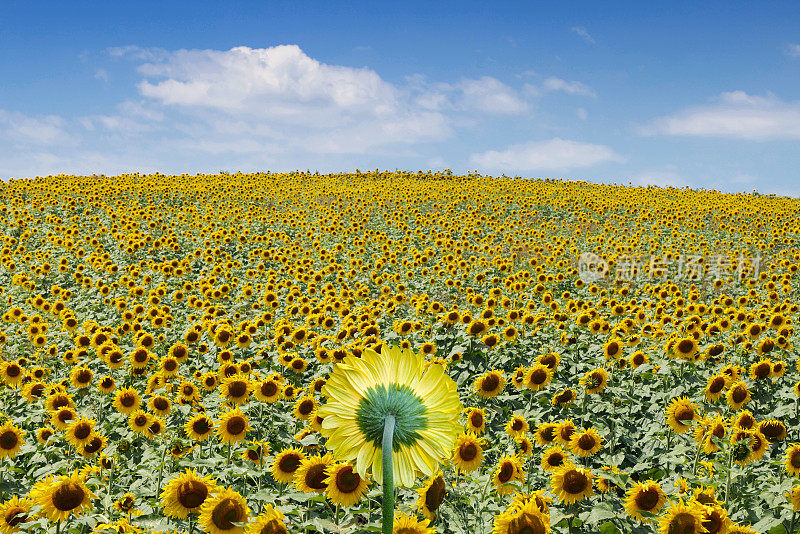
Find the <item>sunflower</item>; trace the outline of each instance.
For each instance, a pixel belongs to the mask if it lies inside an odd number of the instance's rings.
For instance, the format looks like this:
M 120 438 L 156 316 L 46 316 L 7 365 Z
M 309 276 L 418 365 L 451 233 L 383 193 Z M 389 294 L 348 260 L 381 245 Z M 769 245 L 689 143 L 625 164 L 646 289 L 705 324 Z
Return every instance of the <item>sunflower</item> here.
M 300 461 L 300 464 L 294 473 L 293 479 L 296 490 L 307 493 L 324 493 L 327 487 L 324 481 L 327 477 L 326 470 L 333 461 L 333 457 L 329 452 L 324 455 L 315 455 L 304 458 Z
M 534 434 L 535 439 L 539 445 L 547 446 L 557 442 L 558 438 L 558 424 L 550 422 L 539 423 Z
M 495 397 L 501 393 L 505 385 L 505 378 L 502 371 L 492 370 L 482 375 L 476 379 L 473 388 L 476 393 L 482 398 L 487 399 Z
M 216 430 L 218 436 L 221 442 L 226 443 L 231 443 L 243 440 L 245 439 L 247 431 L 252 429 L 249 425 L 249 420 L 239 408 L 229 410 L 222 415 Z
M 741 410 L 734 416 L 732 416 L 731 424 L 738 429 L 748 430 L 752 430 L 756 428 L 758 423 L 752 413 L 748 410 Z
M 66 437 L 68 442 L 72 444 L 76 448 L 82 444 L 86 443 L 90 438 L 93 432 L 95 424 L 95 420 L 83 417 L 74 420 L 66 427 Z
M 294 474 L 306 456 L 302 449 L 292 448 L 283 450 L 277 454 L 270 468 L 273 477 L 277 482 L 284 483 L 288 483 L 293 481 Z
M 269 378 L 255 384 L 254 394 L 257 400 L 264 402 L 273 403 L 280 399 L 282 395 L 282 388 L 279 382 L 273 378 Z
M 542 469 L 549 472 L 553 472 L 564 464 L 569 461 L 569 455 L 559 446 L 555 446 L 548 449 L 543 453 L 541 463 Z
M 0 504 L 0 533 L 5 534 L 12 534 L 20 530 L 19 526 L 32 518 L 31 509 L 35 503 L 29 499 L 25 498 L 21 499 L 16 495 L 10 499 Z
M 749 526 L 742 525 L 730 523 L 726 532 L 726 534 L 760 534 L 754 530 Z
M 713 376 L 709 379 L 705 388 L 705 397 L 710 401 L 717 401 L 722 395 L 724 390 L 728 383 L 728 380 L 724 374 L 718 374 Z
M 170 413 L 172 406 L 171 401 L 166 397 L 162 395 L 157 395 L 150 398 L 148 402 L 148 406 L 152 412 L 158 415 L 166 415 Z
M 11 421 L 6 421 L 0 428 L 0 459 L 8 457 L 12 458 L 16 456 L 24 442 L 24 437 L 25 433 L 20 429 L 11 423 Z
M 252 441 L 242 453 L 242 458 L 257 465 L 262 465 L 265 457 L 269 454 L 269 444 L 259 441 Z
M 247 527 L 246 534 L 290 534 L 284 521 L 285 517 L 281 511 L 273 507 L 273 504 L 266 504 L 262 513 Z
M 568 505 L 580 501 L 585 498 L 593 495 L 593 481 L 594 477 L 588 469 L 581 468 L 570 463 L 566 463 L 554 471 L 551 477 L 551 486 L 553 493 L 555 493 L 563 503 Z
M 252 391 L 251 381 L 244 376 L 238 374 L 225 378 L 219 386 L 220 395 L 224 397 L 227 402 L 238 405 L 246 403 Z
M 304 421 L 308 421 L 314 412 L 317 410 L 318 406 L 316 401 L 312 396 L 304 395 L 298 399 L 295 403 L 293 414 L 298 420 Z
M 618 339 L 612 339 L 605 343 L 604 348 L 604 358 L 607 360 L 613 359 L 621 356 L 623 348 L 623 343 Z
M 681 434 L 691 429 L 691 422 L 700 419 L 697 407 L 692 403 L 688 397 L 680 397 L 672 400 L 665 410 L 665 417 L 670 428 L 678 434 Z
M 524 436 L 527 432 L 529 428 L 528 422 L 521 416 L 515 413 L 509 420 L 505 426 L 505 432 L 512 437 L 519 437 Z
M 756 380 L 769 378 L 772 373 L 772 360 L 768 358 L 762 359 L 755 363 L 751 364 L 749 371 L 749 375 L 752 380 Z
M 116 383 L 112 376 L 105 376 L 98 381 L 97 387 L 100 392 L 104 394 L 109 394 L 116 388 Z
M 714 506 L 706 506 L 703 512 L 702 526 L 707 534 L 726 534 L 731 523 L 726 510 L 720 506 L 716 505 Z
M 646 512 L 657 515 L 666 503 L 666 495 L 659 484 L 652 480 L 636 483 L 627 493 L 625 501 L 625 510 L 634 518 L 640 520 L 645 520 L 641 512 Z
M 475 470 L 482 464 L 483 458 L 483 440 L 470 433 L 463 433 L 457 439 L 452 456 L 452 461 L 460 472 L 470 472 Z
M 464 410 L 467 420 L 464 426 L 466 430 L 472 432 L 477 435 L 479 435 L 485 432 L 486 417 L 486 413 L 484 409 L 475 407 L 469 407 Z
M 577 430 L 571 437 L 568 446 L 573 455 L 583 457 L 592 455 L 601 449 L 603 439 L 594 428 Z
M 345 507 L 353 506 L 359 502 L 366 493 L 369 483 L 368 478 L 362 477 L 355 472 L 352 465 L 344 463 L 337 463 L 328 467 L 326 471 L 327 477 L 323 482 L 326 486 L 325 492 L 328 498 L 336 504 Z
M 129 428 L 135 432 L 141 434 L 145 433 L 151 422 L 151 415 L 142 410 L 137 410 L 129 415 L 128 422 Z
M 792 476 L 797 476 L 800 472 L 800 443 L 792 443 L 787 449 L 784 455 L 784 464 L 786 472 Z
M 7 385 L 11 387 L 16 387 L 23 381 L 25 374 L 22 367 L 16 362 L 10 361 L 12 362 L 2 362 L 0 365 L 0 379 Z
M 37 430 L 37 441 L 43 444 L 47 442 L 49 438 L 55 434 L 55 430 L 51 427 L 42 427 Z
M 133 512 L 135 509 L 135 495 L 131 493 L 127 493 L 114 502 L 113 508 L 116 510 L 127 514 Z
M 137 390 L 133 388 L 125 387 L 117 390 L 114 396 L 113 407 L 121 414 L 127 415 L 139 409 L 141 405 L 141 398 Z
M 414 516 L 405 514 L 399 511 L 395 513 L 392 534 L 436 534 L 436 530 L 432 527 L 429 527 L 430 522 L 427 518 L 420 521 Z
M 417 490 L 419 497 L 415 505 L 427 519 L 434 520 L 438 509 L 446 496 L 446 486 L 443 477 L 443 473 L 440 471 L 427 480 L 423 487 Z
M 577 428 L 571 418 L 558 422 L 554 431 L 555 441 L 556 443 L 561 444 L 568 445 L 577 429 Z
M 562 408 L 567 408 L 575 401 L 577 397 L 577 393 L 571 388 L 567 388 L 554 395 L 551 401 L 551 406 L 556 406 Z
M 660 530 L 660 534 L 672 534 L 676 533 L 687 534 L 697 534 L 704 533 L 705 529 L 702 524 L 704 519 L 704 506 L 697 504 L 691 504 L 687 506 L 681 499 L 679 502 L 673 504 L 668 508 L 666 513 L 659 520 Z
M 553 374 L 549 367 L 540 363 L 537 363 L 528 368 L 524 376 L 524 385 L 529 389 L 533 391 L 539 391 L 548 385 L 552 380 Z
M 187 469 L 185 473 L 180 474 L 172 479 L 163 490 L 160 496 L 164 510 L 164 514 L 170 517 L 185 519 L 189 513 L 199 513 L 201 507 L 209 495 L 218 491 L 218 486 L 214 479 L 197 475 L 193 470 Z
M 339 461 L 357 460 L 356 471 L 363 476 L 371 469 L 375 479 L 382 479 L 382 440 L 386 415 L 395 415 L 393 451 L 394 480 L 401 486 L 411 487 L 418 472 L 429 476 L 434 473 L 439 461 L 449 456 L 460 430 L 458 416 L 462 408 L 454 381 L 446 375 L 441 364 L 432 364 L 423 370 L 423 356 L 384 345 L 380 354 L 367 348 L 359 359 L 350 355 L 335 367 L 322 391 L 328 403 L 318 409 L 318 414 L 323 417 L 322 433 L 327 439 L 327 447 L 332 450 Z
M 195 415 L 187 421 L 184 427 L 187 436 L 198 441 L 205 441 L 210 437 L 214 429 L 214 422 L 208 416 L 203 413 L 200 413 Z
M 85 478 L 77 472 L 69 476 L 57 476 L 51 475 L 35 484 L 30 491 L 30 499 L 41 508 L 39 514 L 45 517 L 52 522 L 58 522 L 66 520 L 72 514 L 78 516 L 92 507 L 91 501 L 98 498 L 85 484 Z
M 205 500 L 201 507 L 198 522 L 204 532 L 211 534 L 243 534 L 246 527 L 237 525 L 248 522 L 250 511 L 244 498 L 237 492 L 225 488 L 218 492 L 212 497 Z
M 86 388 L 90 385 L 93 378 L 93 373 L 88 367 L 82 366 L 73 368 L 70 373 L 70 381 L 73 387 L 80 389 Z
M 773 444 L 786 438 L 787 434 L 786 426 L 780 421 L 776 419 L 768 419 L 770 420 L 763 421 L 758 424 L 758 430 L 766 437 L 769 442 Z
M 515 442 L 518 448 L 518 454 L 525 457 L 529 457 L 533 455 L 533 443 L 530 438 L 526 436 L 522 436 L 514 439 Z
M 518 458 L 510 456 L 504 456 L 499 462 L 497 467 L 494 472 L 492 479 L 495 485 L 498 495 L 504 495 L 512 493 L 515 488 L 509 484 L 513 482 L 523 482 L 525 479 L 525 474 Z
M 790 490 L 786 492 L 786 497 L 795 512 L 800 511 L 800 486 L 796 486 Z
M 686 337 L 676 340 L 672 347 L 676 356 L 683 359 L 690 360 L 696 354 L 698 349 L 696 340 L 692 337 Z
M 535 500 L 531 500 L 520 506 L 512 503 L 506 511 L 495 516 L 492 534 L 548 534 L 550 531 L 550 519 L 549 515 L 538 507 Z
M 88 459 L 101 452 L 107 446 L 107 438 L 97 433 L 93 432 L 87 441 L 79 445 L 77 449 L 84 457 Z
M 739 381 L 730 386 L 726 396 L 727 403 L 733 410 L 738 410 L 750 400 L 751 396 L 750 392 L 746 385 L 743 381 Z
M 588 394 L 600 393 L 606 386 L 608 384 L 609 376 L 608 372 L 603 368 L 597 368 L 588 372 L 580 379 L 580 383 L 584 385 Z

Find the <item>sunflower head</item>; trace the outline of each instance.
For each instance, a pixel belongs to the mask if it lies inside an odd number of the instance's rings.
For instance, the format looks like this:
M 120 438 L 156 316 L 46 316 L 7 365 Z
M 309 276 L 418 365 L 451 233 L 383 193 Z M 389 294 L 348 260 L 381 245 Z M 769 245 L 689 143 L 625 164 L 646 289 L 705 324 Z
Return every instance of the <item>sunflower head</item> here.
M 204 502 L 200 510 L 200 516 L 198 521 L 205 533 L 212 534 L 243 534 L 246 528 L 240 524 L 248 522 L 250 511 L 244 498 L 237 492 L 225 488 Z
M 322 433 L 327 439 L 327 445 L 339 461 L 356 461 L 356 471 L 362 476 L 371 471 L 378 480 L 382 477 L 382 453 L 384 422 L 388 416 L 393 415 L 395 422 L 392 446 L 394 478 L 400 486 L 411 486 L 418 473 L 431 476 L 440 462 L 449 456 L 460 430 L 458 416 L 462 409 L 454 381 L 446 375 L 442 366 L 438 364 L 424 365 L 424 355 L 418 355 L 409 350 L 391 349 L 384 345 L 380 354 L 370 349 L 365 349 L 360 358 L 349 356 L 335 366 L 322 391 L 328 402 L 316 411 L 323 418 Z

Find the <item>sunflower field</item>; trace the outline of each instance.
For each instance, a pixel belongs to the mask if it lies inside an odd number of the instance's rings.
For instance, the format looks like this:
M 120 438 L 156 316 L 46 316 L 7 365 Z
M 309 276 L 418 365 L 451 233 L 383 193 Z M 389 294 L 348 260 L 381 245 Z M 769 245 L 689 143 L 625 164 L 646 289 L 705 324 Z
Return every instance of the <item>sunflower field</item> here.
M 394 533 L 632 533 L 695 534 L 795 533 L 800 531 L 800 381 L 794 324 L 800 310 L 798 221 L 800 201 L 783 197 L 677 189 L 433 173 L 361 171 L 328 176 L 310 172 L 200 175 L 49 176 L 0 184 L 0 532 L 276 534 L 382 532 L 382 440 L 393 439 Z

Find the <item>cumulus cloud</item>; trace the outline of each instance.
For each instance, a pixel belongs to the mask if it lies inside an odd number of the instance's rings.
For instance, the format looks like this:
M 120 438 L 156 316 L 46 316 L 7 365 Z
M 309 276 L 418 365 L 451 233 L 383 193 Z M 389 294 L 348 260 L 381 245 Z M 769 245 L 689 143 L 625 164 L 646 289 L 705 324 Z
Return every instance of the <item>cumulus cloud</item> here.
M 203 141 L 198 146 L 232 146 L 230 136 L 247 136 L 237 147 L 257 150 L 259 145 L 272 150 L 277 144 L 288 150 L 322 153 L 362 153 L 374 147 L 396 143 L 405 144 L 444 139 L 452 133 L 447 118 L 437 110 L 416 105 L 407 92 L 384 80 L 374 70 L 325 64 L 310 57 L 295 45 L 282 45 L 269 48 L 236 47 L 229 50 L 190 50 L 143 52 L 136 48 L 114 49 L 112 53 L 120 56 L 127 55 L 146 61 L 137 68 L 144 78 L 138 85 L 139 92 L 149 104 L 169 115 L 172 122 L 181 121 L 187 132 Z M 129 112 L 96 120 L 108 127 L 134 128 L 138 123 Z M 188 126 L 187 121 L 196 121 L 201 129 Z
M 514 172 L 535 171 L 560 171 L 577 168 L 588 167 L 607 162 L 623 161 L 625 159 L 607 146 L 580 142 L 558 138 L 554 138 L 546 141 L 536 141 L 513 145 L 502 151 L 492 150 L 472 155 L 470 159 L 471 164 L 477 166 L 479 170 L 492 171 L 510 171 Z
M 550 91 L 559 91 L 574 95 L 578 95 L 594 97 L 597 96 L 594 90 L 582 83 L 576 81 L 568 82 L 560 78 L 550 77 L 545 80 L 542 85 L 543 89 Z
M 658 118 L 636 130 L 644 136 L 659 135 L 731 138 L 760 141 L 784 139 L 800 139 L 800 101 L 785 102 L 770 94 L 763 96 L 750 95 L 742 91 L 721 93 L 712 104 L 690 108 L 672 115 Z

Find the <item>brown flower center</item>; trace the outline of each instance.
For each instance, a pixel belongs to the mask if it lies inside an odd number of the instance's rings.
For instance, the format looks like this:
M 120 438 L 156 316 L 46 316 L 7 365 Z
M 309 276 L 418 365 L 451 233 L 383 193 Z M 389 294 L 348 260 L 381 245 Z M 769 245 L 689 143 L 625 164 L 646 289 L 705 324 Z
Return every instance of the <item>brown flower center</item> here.
M 499 388 L 500 382 L 499 377 L 495 374 L 489 374 L 483 381 L 481 385 L 481 389 L 485 392 L 492 392 Z
M 244 510 L 240 502 L 230 498 L 225 498 L 215 506 L 211 514 L 211 519 L 215 526 L 221 530 L 229 530 L 235 528 L 234 522 L 240 522 L 244 517 Z
M 357 490 L 361 482 L 361 477 L 353 471 L 351 466 L 346 466 L 338 471 L 335 478 L 336 489 L 340 492 L 346 494 L 352 493 Z
M 246 422 L 243 417 L 239 416 L 235 416 L 227 421 L 226 426 L 227 432 L 234 436 L 237 436 L 243 433 L 246 427 Z
M 310 467 L 306 473 L 305 478 L 305 482 L 308 487 L 318 492 L 321 492 L 325 490 L 327 486 L 324 481 L 327 476 L 325 472 L 327 465 L 325 464 L 315 464 Z
M 660 499 L 659 492 L 654 488 L 648 488 L 643 491 L 638 492 L 635 498 L 636 507 L 640 510 L 649 511 L 656 507 Z
M 585 474 L 573 469 L 567 472 L 564 477 L 564 489 L 567 493 L 574 494 L 579 494 L 586 490 L 588 483 L 588 479 Z
M 58 488 L 52 493 L 52 502 L 54 507 L 60 511 L 70 511 L 81 505 L 85 497 L 85 491 L 78 485 L 72 482 L 60 483 Z
M 300 465 L 300 457 L 295 454 L 289 454 L 282 457 L 278 463 L 278 467 L 282 473 L 294 473 Z
M 431 512 L 435 512 L 441 504 L 445 496 L 445 484 L 443 478 L 440 476 L 435 479 L 425 493 L 425 507 Z
M 208 495 L 208 487 L 203 482 L 196 480 L 188 480 L 178 486 L 177 492 L 177 501 L 185 508 L 194 509 L 202 505 Z
M 19 437 L 15 431 L 11 430 L 8 430 L 0 434 L 0 447 L 4 450 L 11 450 L 15 448 L 19 442 Z
M 85 422 L 82 422 L 77 424 L 73 431 L 73 436 L 79 440 L 87 439 L 91 433 L 91 425 Z
M 463 444 L 459 449 L 459 456 L 463 461 L 468 462 L 474 460 L 478 453 L 478 447 L 473 443 L 469 443 L 464 446 Z

